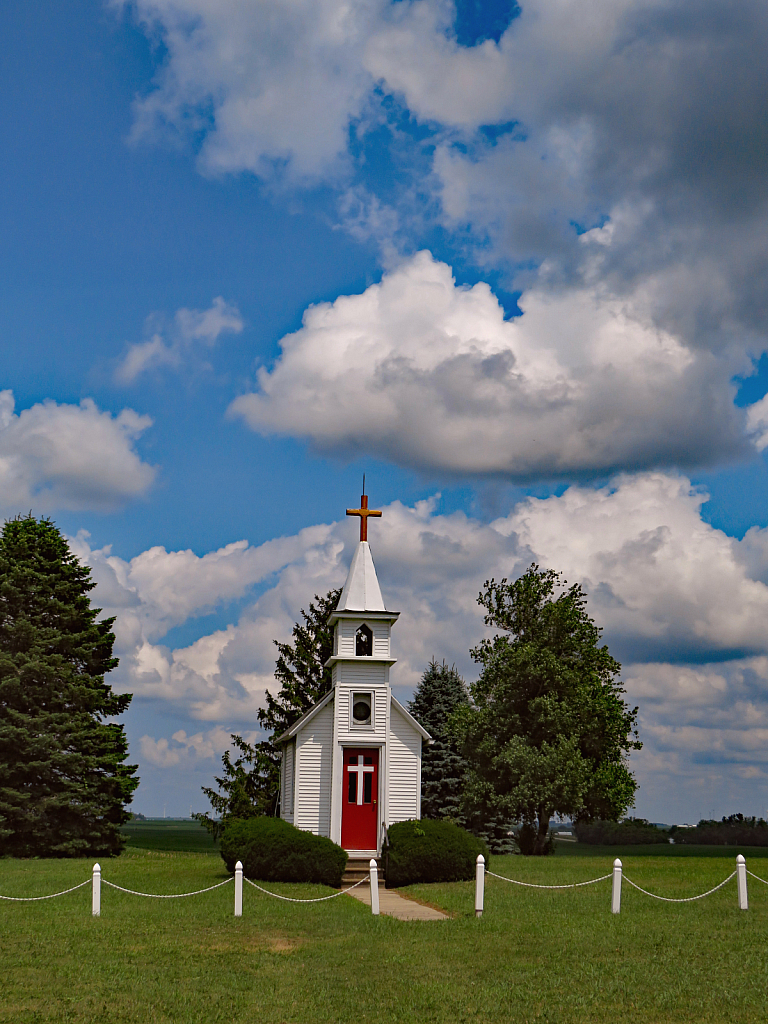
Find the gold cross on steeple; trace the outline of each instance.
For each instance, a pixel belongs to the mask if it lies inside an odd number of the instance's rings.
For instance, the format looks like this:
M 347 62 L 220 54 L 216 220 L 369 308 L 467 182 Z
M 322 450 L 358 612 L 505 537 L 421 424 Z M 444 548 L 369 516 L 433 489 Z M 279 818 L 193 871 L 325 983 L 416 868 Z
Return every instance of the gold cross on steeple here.
M 347 516 L 359 516 L 361 520 L 360 525 L 360 541 L 367 541 L 367 523 L 368 517 L 381 517 L 383 513 L 379 510 L 370 510 L 368 507 L 368 498 L 364 493 L 361 497 L 361 507 L 357 509 L 346 509 Z M 363 477 L 363 491 L 365 488 L 365 477 Z

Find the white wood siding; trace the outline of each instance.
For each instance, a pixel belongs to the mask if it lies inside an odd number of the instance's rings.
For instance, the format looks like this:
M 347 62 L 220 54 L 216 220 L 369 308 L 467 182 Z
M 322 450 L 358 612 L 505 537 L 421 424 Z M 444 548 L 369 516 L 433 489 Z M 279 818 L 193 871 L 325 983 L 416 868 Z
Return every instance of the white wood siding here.
M 387 666 L 367 659 L 360 658 L 353 662 L 344 662 L 339 665 L 340 671 L 338 682 L 345 686 L 358 687 L 385 686 L 387 681 Z
M 344 657 L 355 657 L 355 633 L 361 622 L 343 619 L 338 622 L 337 636 L 338 634 L 338 646 L 337 655 Z
M 377 687 L 370 682 L 370 678 L 363 677 L 358 686 L 347 688 L 346 684 L 338 687 L 336 691 L 337 716 L 337 739 L 347 745 L 356 744 L 363 746 L 369 743 L 383 743 L 386 739 L 387 706 L 389 701 L 389 693 L 387 687 Z M 350 704 L 351 694 L 356 692 L 367 692 L 373 695 L 373 727 L 352 727 L 350 719 Z
M 296 750 L 297 765 L 296 772 L 296 794 L 294 824 L 301 829 L 325 836 L 330 834 L 330 810 L 334 701 L 330 701 L 298 734 Z
M 294 814 L 294 772 L 295 750 L 295 741 L 290 741 L 283 746 L 282 781 L 281 804 L 281 816 L 286 820 L 292 823 Z
M 337 656 L 355 658 L 355 636 L 358 628 L 366 621 L 373 634 L 373 657 L 389 658 L 390 654 L 390 641 L 391 623 L 374 620 L 368 621 L 362 618 L 358 620 L 339 620 L 335 634 L 334 652 Z
M 374 622 L 371 626 L 373 635 L 373 653 L 374 657 L 390 658 L 390 627 L 389 623 Z
M 389 824 L 418 817 L 419 811 L 420 766 L 421 736 L 396 708 L 392 707 L 391 711 L 387 761 L 388 775 L 388 800 L 387 818 Z

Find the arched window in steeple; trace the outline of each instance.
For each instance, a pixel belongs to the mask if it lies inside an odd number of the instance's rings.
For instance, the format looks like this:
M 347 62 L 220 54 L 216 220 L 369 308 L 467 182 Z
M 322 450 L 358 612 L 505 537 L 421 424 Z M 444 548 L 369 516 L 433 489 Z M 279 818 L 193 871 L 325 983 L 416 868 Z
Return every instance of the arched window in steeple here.
M 371 630 L 365 623 L 358 628 L 356 635 L 356 650 L 355 652 L 357 657 L 365 657 L 372 656 L 373 652 L 373 639 Z

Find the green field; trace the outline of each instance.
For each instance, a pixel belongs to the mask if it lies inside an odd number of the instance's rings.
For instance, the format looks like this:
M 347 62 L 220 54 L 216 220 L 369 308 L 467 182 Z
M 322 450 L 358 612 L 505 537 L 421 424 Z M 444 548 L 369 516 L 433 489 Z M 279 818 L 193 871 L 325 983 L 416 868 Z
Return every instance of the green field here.
M 17 1023 L 174 1022 L 279 1024 L 283 1022 L 594 1022 L 762 1022 L 768 1010 L 768 887 L 749 879 L 750 911 L 738 911 L 734 881 L 706 900 L 682 905 L 659 904 L 624 886 L 621 916 L 610 915 L 610 882 L 575 890 L 544 893 L 488 878 L 484 918 L 473 918 L 473 882 L 411 887 L 413 896 L 448 910 L 454 917 L 444 922 L 406 922 L 373 917 L 365 906 L 344 895 L 325 903 L 299 906 L 268 898 L 245 886 L 243 918 L 233 918 L 233 884 L 184 900 L 147 900 L 102 887 L 102 917 L 90 917 L 90 887 L 51 901 L 29 904 L 0 902 L 0 1021 Z M 521 879 L 551 884 L 583 880 L 609 872 L 614 856 L 621 855 L 626 874 L 644 887 L 669 896 L 693 895 L 715 884 L 733 870 L 736 851 L 688 850 L 660 847 L 589 849 L 570 845 L 549 859 L 495 858 L 492 870 Z M 169 893 L 204 887 L 227 877 L 218 853 L 179 851 L 181 823 L 146 823 L 146 830 L 131 828 L 131 845 L 120 859 L 103 861 L 103 877 L 130 888 Z M 38 896 L 89 878 L 91 861 L 0 861 L 0 894 Z M 744 850 L 750 868 L 768 880 L 768 850 Z M 330 892 L 318 886 L 271 885 L 273 890 L 304 897 Z M 162 848 L 164 828 L 177 850 Z
M 216 852 L 217 846 L 210 835 L 196 820 L 178 820 L 156 819 L 140 821 L 132 820 L 123 827 L 123 833 L 127 839 L 127 847 L 174 852 Z

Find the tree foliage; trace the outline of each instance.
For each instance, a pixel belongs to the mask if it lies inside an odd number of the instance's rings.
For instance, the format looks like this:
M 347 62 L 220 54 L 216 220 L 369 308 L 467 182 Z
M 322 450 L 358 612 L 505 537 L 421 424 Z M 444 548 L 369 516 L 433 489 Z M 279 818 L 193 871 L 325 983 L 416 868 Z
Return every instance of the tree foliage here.
M 460 804 L 467 765 L 457 748 L 455 740 L 449 731 L 449 720 L 458 707 L 470 703 L 466 685 L 454 666 L 449 668 L 445 660 L 440 665 L 433 659 L 424 673 L 409 705 L 409 711 L 431 735 L 432 743 L 422 745 L 422 782 L 421 817 L 427 819 L 448 819 L 460 824 L 465 824 Z
M 618 678 L 621 666 L 600 643 L 601 631 L 587 613 L 586 598 L 579 584 L 566 588 L 559 573 L 533 565 L 515 582 L 488 580 L 477 601 L 486 609 L 485 623 L 502 631 L 470 652 L 483 669 L 478 680 L 470 687 L 472 704 L 459 710 L 453 720 L 462 753 L 471 764 L 462 806 L 469 817 L 499 817 L 523 823 L 517 838 L 523 852 L 544 853 L 549 848 L 548 829 L 551 815 L 570 815 L 579 820 L 617 820 L 634 801 L 636 783 L 626 764 L 629 750 L 640 748 L 635 727 L 638 708 L 630 710 L 622 698 L 623 688 Z
M 112 655 L 114 618 L 96 621 L 101 609 L 91 607 L 88 594 L 94 587 L 89 568 L 80 564 L 53 522 L 26 515 L 6 522 L 0 535 L 0 854 L 19 856 L 65 856 L 118 854 L 122 846 L 120 828 L 129 816 L 125 809 L 138 783 L 135 766 L 125 764 L 129 751 L 123 726 L 108 720 L 125 712 L 132 698 L 130 694 L 116 695 L 104 676 L 119 663 Z
M 274 678 L 281 686 L 276 695 L 266 691 L 266 707 L 258 710 L 258 721 L 268 737 L 253 745 L 237 735 L 232 735 L 232 743 L 240 753 L 233 762 L 229 750 L 223 756 L 223 775 L 214 779 L 218 789 L 202 787 L 214 813 L 193 815 L 216 837 L 220 836 L 227 819 L 276 814 L 279 795 L 281 751 L 274 741 L 331 690 L 331 670 L 324 665 L 333 653 L 333 630 L 327 621 L 335 609 L 342 590 L 333 588 L 324 596 L 315 595 L 307 610 L 301 609 L 301 621 L 293 625 L 291 642 L 274 641 L 278 651 Z

